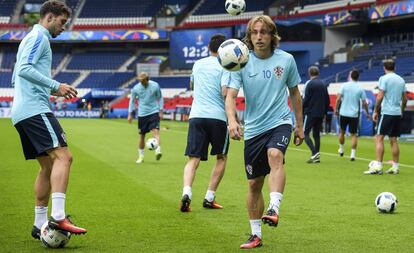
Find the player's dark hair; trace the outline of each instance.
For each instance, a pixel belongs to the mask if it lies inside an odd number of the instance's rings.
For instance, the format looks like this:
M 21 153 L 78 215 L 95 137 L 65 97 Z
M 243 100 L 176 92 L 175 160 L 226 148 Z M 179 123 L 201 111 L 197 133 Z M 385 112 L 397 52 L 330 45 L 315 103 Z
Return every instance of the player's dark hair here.
M 209 48 L 211 52 L 216 53 L 217 53 L 219 47 L 225 40 L 226 39 L 225 35 L 218 33 L 220 34 L 214 34 L 211 38 L 209 44 Z
M 386 70 L 390 71 L 394 71 L 395 69 L 395 61 L 392 59 L 387 59 L 383 61 L 383 65 Z
M 357 81 L 359 80 L 359 75 L 360 75 L 358 70 L 357 69 L 353 69 L 352 71 L 351 69 L 350 75 L 352 80 Z
M 276 49 L 279 45 L 281 38 L 278 34 L 276 25 L 275 23 L 269 16 L 265 15 L 259 15 L 250 19 L 249 23 L 248 21 L 245 37 L 244 36 L 243 40 L 246 44 L 250 50 L 254 50 L 254 48 L 253 44 L 251 40 L 251 36 L 253 27 L 257 22 L 261 22 L 265 24 L 269 29 L 269 32 L 272 38 L 271 47 L 272 51 Z
M 67 15 L 67 17 L 70 17 L 71 15 L 71 10 L 64 2 L 56 0 L 50 0 L 43 3 L 41 8 L 40 11 L 40 18 L 44 18 L 48 13 L 51 13 L 56 16 Z
M 312 66 L 310 67 L 309 67 L 308 71 L 309 75 L 313 77 L 314 76 L 319 76 L 319 68 L 316 66 Z

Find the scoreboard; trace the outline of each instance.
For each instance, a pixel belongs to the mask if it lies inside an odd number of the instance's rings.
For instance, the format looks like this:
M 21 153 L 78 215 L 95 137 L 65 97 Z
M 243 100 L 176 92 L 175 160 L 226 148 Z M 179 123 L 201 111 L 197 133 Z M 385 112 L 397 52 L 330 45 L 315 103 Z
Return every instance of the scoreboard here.
M 195 61 L 202 58 L 209 56 L 209 52 L 208 45 L 211 36 L 218 33 L 223 33 L 226 37 L 226 39 L 230 39 L 232 35 L 232 30 L 229 26 L 228 28 L 203 29 L 191 30 L 175 31 L 171 32 L 170 39 L 170 48 L 169 53 L 170 67 L 174 69 L 191 69 Z

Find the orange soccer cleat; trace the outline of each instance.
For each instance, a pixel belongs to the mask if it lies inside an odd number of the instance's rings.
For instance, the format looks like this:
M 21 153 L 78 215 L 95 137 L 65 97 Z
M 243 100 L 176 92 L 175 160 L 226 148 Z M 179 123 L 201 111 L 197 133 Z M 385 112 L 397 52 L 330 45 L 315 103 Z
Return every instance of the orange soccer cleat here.
M 86 229 L 79 227 L 77 227 L 69 218 L 69 214 L 65 219 L 58 221 L 56 221 L 52 216 L 49 220 L 49 226 L 54 229 L 58 229 L 62 230 L 67 231 L 73 234 L 84 234 L 88 231 Z
M 266 214 L 267 215 L 262 216 L 262 220 L 265 224 L 269 224 L 269 226 L 277 226 L 279 221 L 279 216 L 275 211 L 274 209 L 269 209 Z
M 261 238 L 256 235 L 250 235 L 250 236 L 246 242 L 240 245 L 240 249 L 250 249 L 262 246 L 262 242 Z

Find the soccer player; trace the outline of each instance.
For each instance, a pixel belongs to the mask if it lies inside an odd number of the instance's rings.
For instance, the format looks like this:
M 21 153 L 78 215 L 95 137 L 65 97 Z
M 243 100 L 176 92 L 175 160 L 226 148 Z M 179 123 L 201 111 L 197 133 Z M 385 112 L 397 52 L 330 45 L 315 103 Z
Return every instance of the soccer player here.
M 216 164 L 212 171 L 210 182 L 203 203 L 203 208 L 220 209 L 223 207 L 215 202 L 215 193 L 225 171 L 229 141 L 228 137 L 227 120 L 224 103 L 224 99 L 227 89 L 225 80 L 228 80 L 228 72 L 225 76 L 225 70 L 222 68 L 217 59 L 217 51 L 221 43 L 225 41 L 225 36 L 221 34 L 216 34 L 211 37 L 209 44 L 210 56 L 199 60 L 194 63 L 191 77 L 190 86 L 194 88 L 194 99 L 191 108 L 187 144 L 185 155 L 189 157 L 184 169 L 183 183 L 184 184 L 180 210 L 186 212 L 190 211 L 190 205 L 192 197 L 192 189 L 191 189 L 200 160 L 205 161 L 208 159 L 208 151 L 209 143 L 211 143 L 211 155 L 216 155 Z
M 348 126 L 351 137 L 351 151 L 350 160 L 355 161 L 356 152 L 357 144 L 357 134 L 359 121 L 360 103 L 361 100 L 366 113 L 368 120 L 370 116 L 368 109 L 368 105 L 366 101 L 366 95 L 364 90 L 359 86 L 357 82 L 359 78 L 359 71 L 355 69 L 350 71 L 350 81 L 342 85 L 336 99 L 336 114 L 339 115 L 340 126 L 339 139 L 339 148 L 338 152 L 340 156 L 344 155 L 345 132 Z
M 371 162 L 369 165 L 369 170 L 365 171 L 364 174 L 382 174 L 384 147 L 384 136 L 388 134 L 391 147 L 393 162 L 392 167 L 386 171 L 386 173 L 395 175 L 399 173 L 399 148 L 397 139 L 400 135 L 400 127 L 403 114 L 407 101 L 406 87 L 404 79 L 395 73 L 395 62 L 391 59 L 383 60 L 383 66 L 385 74 L 379 78 L 379 93 L 377 94 L 376 101 L 372 118 L 377 123 L 377 127 L 375 140 L 376 146 L 376 160 Z M 379 116 L 380 107 L 381 109 L 381 115 Z
M 262 245 L 261 220 L 271 226 L 277 226 L 279 219 L 279 209 L 282 199 L 286 180 L 284 166 L 285 153 L 290 141 L 292 130 L 292 121 L 291 114 L 288 104 L 288 89 L 290 94 L 291 103 L 295 113 L 296 125 L 294 132 L 294 143 L 299 146 L 304 138 L 303 128 L 301 95 L 297 86 L 300 82 L 300 78 L 295 61 L 292 55 L 277 48 L 280 40 L 276 29 L 276 25 L 270 17 L 265 15 L 260 15 L 252 18 L 247 25 L 246 35 L 244 39 L 249 48 L 253 50 L 250 54 L 248 64 L 238 72 L 232 72 L 227 92 L 226 107 L 230 135 L 232 139 L 240 140 L 242 136 L 242 127 L 236 115 L 236 99 L 239 88 L 243 88 L 246 103 L 244 135 L 244 148 L 245 170 L 248 181 L 247 205 L 252 233 L 246 242 L 239 246 L 243 249 L 255 248 Z M 264 216 L 264 201 L 262 191 L 265 178 L 269 174 L 270 203 Z
M 49 39 L 57 37 L 64 29 L 66 23 L 72 11 L 61 1 L 51 0 L 44 3 L 40 10 L 40 20 L 21 42 L 18 49 L 17 58 L 12 77 L 12 84 L 15 89 L 14 101 L 11 114 L 12 121 L 20 136 L 24 154 L 26 160 L 36 159 L 41 166 L 35 182 L 35 219 L 31 234 L 36 239 L 40 239 L 40 228 L 47 221 L 49 197 L 52 201 L 52 208 L 49 226 L 76 234 L 84 234 L 88 230 L 75 226 L 65 214 L 65 204 L 66 192 L 72 159 L 72 155 L 68 148 L 64 131 L 50 109 L 50 95 L 60 96 L 69 99 L 77 96 L 77 91 L 67 84 L 51 79 L 51 72 L 52 54 Z
M 311 156 L 307 163 L 320 163 L 320 133 L 323 120 L 328 110 L 330 102 L 327 87 L 323 81 L 319 79 L 319 68 L 316 66 L 311 66 L 308 71 L 310 77 L 310 81 L 306 84 L 305 95 L 303 103 L 303 109 L 305 117 L 304 122 L 304 127 L 305 141 L 311 151 Z M 310 133 L 311 129 L 315 145 L 310 137 Z
M 158 141 L 158 146 L 155 151 L 156 160 L 160 160 L 162 156 L 159 131 L 160 125 L 160 118 L 162 118 L 163 112 L 163 103 L 164 103 L 160 88 L 158 83 L 149 79 L 149 75 L 145 72 L 141 72 L 138 77 L 139 83 L 135 85 L 131 91 L 129 106 L 128 122 L 131 123 L 133 118 L 132 113 L 136 108 L 135 103 L 138 99 L 138 127 L 140 136 L 139 141 L 139 148 L 138 150 L 139 156 L 136 162 L 138 164 L 142 163 L 144 160 L 145 134 L 151 131 L 154 138 Z

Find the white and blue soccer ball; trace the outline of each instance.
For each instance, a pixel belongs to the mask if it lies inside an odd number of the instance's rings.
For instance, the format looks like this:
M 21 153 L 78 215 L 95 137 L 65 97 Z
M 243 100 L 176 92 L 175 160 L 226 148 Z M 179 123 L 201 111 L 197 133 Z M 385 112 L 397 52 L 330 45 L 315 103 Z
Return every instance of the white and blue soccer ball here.
M 235 71 L 239 70 L 244 67 L 247 63 L 249 59 L 249 50 L 246 44 L 239 40 L 235 39 L 228 39 L 221 44 L 218 50 L 218 54 L 217 58 L 222 67 L 230 71 Z
M 395 211 L 398 203 L 397 197 L 392 193 L 390 192 L 382 192 L 377 196 L 375 200 L 375 204 L 377 208 L 378 211 L 384 213 L 391 213 Z
M 156 139 L 154 138 L 149 138 L 146 142 L 146 147 L 150 150 L 154 150 L 158 148 L 158 143 Z
M 231 15 L 239 15 L 245 11 L 246 7 L 245 1 L 243 0 L 226 0 L 225 4 L 225 8 L 228 14 L 229 13 Z
M 42 243 L 42 245 L 48 248 L 61 248 L 65 246 L 69 241 L 71 237 L 71 233 L 67 231 L 60 230 L 54 229 L 49 226 L 48 222 L 46 222 L 42 225 L 41 230 L 40 239 Z

